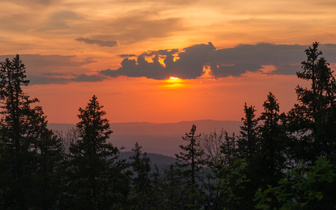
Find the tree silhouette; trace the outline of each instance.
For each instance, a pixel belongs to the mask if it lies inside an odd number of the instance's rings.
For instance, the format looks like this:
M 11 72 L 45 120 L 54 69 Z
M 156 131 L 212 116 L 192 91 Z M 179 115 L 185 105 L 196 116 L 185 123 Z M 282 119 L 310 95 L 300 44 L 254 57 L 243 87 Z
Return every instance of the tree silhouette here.
M 321 57 L 322 52 L 318 50 L 319 43 L 315 42 L 305 51 L 308 60 L 302 62 L 302 72 L 297 73 L 298 78 L 309 81 L 311 86 L 306 88 L 299 86 L 296 89 L 298 102 L 290 112 L 288 113 L 290 130 L 293 135 L 292 137 L 297 141 L 297 147 L 294 152 L 298 160 L 305 160 L 312 164 L 319 155 L 334 156 L 336 147 L 336 82 L 333 73 L 325 59 Z
M 240 158 L 244 158 L 248 161 L 254 158 L 260 147 L 258 128 L 258 120 L 255 113 L 256 111 L 254 106 L 250 106 L 248 107 L 245 103 L 244 108 L 245 117 L 243 119 L 242 117 L 243 124 L 244 125 L 240 127 L 240 135 L 238 141 L 238 151 Z
M 127 196 L 128 186 L 128 179 L 123 172 L 126 166 L 124 162 L 118 159 L 119 150 L 110 143 L 106 142 L 112 132 L 109 125 L 108 120 L 104 118 L 105 112 L 102 110 L 103 106 L 99 104 L 96 96 L 93 96 L 84 110 L 80 107 L 78 116 L 81 121 L 77 123 L 77 127 L 79 134 L 79 139 L 70 145 L 70 162 L 69 175 L 70 173 L 69 184 L 70 195 L 69 202 L 70 208 L 103 209 L 111 208 L 123 202 Z
M 22 92 L 22 86 L 27 86 L 29 82 L 26 78 L 25 66 L 18 55 L 11 60 L 7 59 L 0 63 L 0 98 L 2 102 L 1 111 L 0 138 L 2 142 L 1 171 L 1 203 L 3 208 L 16 208 L 20 209 L 53 207 L 57 201 L 59 193 L 58 188 L 59 183 L 56 179 L 56 174 L 60 161 L 62 161 L 62 146 L 60 141 L 47 127 L 47 122 L 41 107 L 37 106 L 33 107 L 34 103 L 38 102 L 37 98 L 32 99 Z
M 336 183 L 335 184 L 336 173 L 334 165 L 329 162 L 327 159 L 321 156 L 313 164 L 308 166 L 306 165 L 300 164 L 288 171 L 286 177 L 280 180 L 278 186 L 269 186 L 266 190 L 262 191 L 260 190 L 256 193 L 257 209 L 335 209 L 335 199 L 334 199 Z
M 244 198 L 244 204 L 246 208 L 252 208 L 254 205 L 253 201 L 256 190 L 260 187 L 260 174 L 263 175 L 263 166 L 261 162 L 260 156 L 261 142 L 261 138 L 259 126 L 259 120 L 256 116 L 256 110 L 254 106 L 247 106 L 245 103 L 244 110 L 245 116 L 242 118 L 243 124 L 240 128 L 240 135 L 238 138 L 237 158 L 243 159 L 245 163 L 245 167 L 243 167 L 241 173 L 246 176 L 246 180 L 243 184 L 245 189 L 241 196 Z
M 285 141 L 284 132 L 280 124 L 279 105 L 275 97 L 272 93 L 269 93 L 266 100 L 263 105 L 265 111 L 261 113 L 260 119 L 263 123 L 260 127 L 260 133 L 261 137 L 259 157 L 260 157 L 259 162 L 261 165 L 260 169 L 262 170 L 258 175 L 260 176 L 261 182 L 259 183 L 261 187 L 269 185 L 275 185 L 282 178 L 285 161 L 284 152 L 285 145 Z
M 179 145 L 182 150 L 181 154 L 176 154 L 176 158 L 178 162 L 177 165 L 182 169 L 186 184 L 186 189 L 189 193 L 190 198 L 186 202 L 189 207 L 195 208 L 199 205 L 200 201 L 199 202 L 201 192 L 198 187 L 199 185 L 197 181 L 200 179 L 199 172 L 201 168 L 204 164 L 204 160 L 201 159 L 204 153 L 199 144 L 197 140 L 196 140 L 199 136 L 195 134 L 196 130 L 196 126 L 192 124 L 192 127 L 189 133 L 186 133 L 184 137 L 181 138 L 188 143 L 185 145 Z
M 131 162 L 130 163 L 133 173 L 132 184 L 132 192 L 131 194 L 132 208 L 147 209 L 151 207 L 150 198 L 152 197 L 151 192 L 151 183 L 150 174 L 151 168 L 150 163 L 150 159 L 151 158 L 147 157 L 147 153 L 143 153 L 142 148 L 137 142 L 132 150 L 134 152 L 133 156 L 130 157 Z

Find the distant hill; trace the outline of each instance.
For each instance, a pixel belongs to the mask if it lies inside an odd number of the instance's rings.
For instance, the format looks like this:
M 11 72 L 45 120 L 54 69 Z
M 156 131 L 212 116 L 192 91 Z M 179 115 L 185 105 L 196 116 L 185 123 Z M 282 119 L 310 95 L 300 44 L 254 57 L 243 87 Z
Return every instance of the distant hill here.
M 197 126 L 196 134 L 209 133 L 215 131 L 220 131 L 222 128 L 230 133 L 234 132 L 238 135 L 239 129 L 243 122 L 238 121 L 226 121 L 204 120 L 200 120 L 196 121 L 184 121 L 176 123 L 153 123 L 141 122 L 119 123 L 110 123 L 113 133 L 109 141 L 114 145 L 118 147 L 124 146 L 127 151 L 131 150 L 137 141 L 142 147 L 144 152 L 150 153 L 161 154 L 174 157 L 174 155 L 180 152 L 179 145 L 183 143 L 182 137 L 190 130 L 193 123 Z M 71 124 L 63 124 L 49 123 L 49 129 L 64 131 L 75 125 Z
M 147 153 L 147 157 L 149 157 L 151 161 L 152 170 L 154 167 L 155 164 L 159 169 L 170 167 L 168 166 L 174 163 L 176 159 L 172 157 L 159 154 L 151 153 Z M 135 152 L 130 151 L 125 151 L 127 152 L 121 152 L 120 154 L 120 158 L 125 159 L 130 159 L 128 158 L 135 154 L 133 153 Z

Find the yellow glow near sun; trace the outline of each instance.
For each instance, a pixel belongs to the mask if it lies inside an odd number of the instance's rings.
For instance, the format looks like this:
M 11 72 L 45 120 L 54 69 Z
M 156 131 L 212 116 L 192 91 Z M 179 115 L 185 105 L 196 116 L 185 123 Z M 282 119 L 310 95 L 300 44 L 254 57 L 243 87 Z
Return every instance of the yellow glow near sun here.
M 174 82 L 178 82 L 176 81 L 181 80 L 177 77 L 175 77 L 171 76 L 169 80 L 169 81 Z
M 186 81 L 183 80 L 179 78 L 174 76 L 170 76 L 169 79 L 165 80 L 165 84 L 163 86 L 164 88 L 173 89 L 180 88 L 186 86 Z

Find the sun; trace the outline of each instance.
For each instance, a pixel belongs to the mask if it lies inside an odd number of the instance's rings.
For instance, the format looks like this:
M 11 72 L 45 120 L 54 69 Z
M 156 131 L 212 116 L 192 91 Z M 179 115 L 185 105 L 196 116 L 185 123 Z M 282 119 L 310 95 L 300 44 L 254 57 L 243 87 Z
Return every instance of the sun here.
M 168 82 L 172 83 L 181 82 L 181 79 L 177 77 L 171 76 L 170 77 L 168 80 Z
M 164 83 L 163 87 L 165 88 L 172 89 L 181 88 L 186 86 L 186 81 L 179 78 L 175 76 L 170 76 L 169 79 L 165 80 Z

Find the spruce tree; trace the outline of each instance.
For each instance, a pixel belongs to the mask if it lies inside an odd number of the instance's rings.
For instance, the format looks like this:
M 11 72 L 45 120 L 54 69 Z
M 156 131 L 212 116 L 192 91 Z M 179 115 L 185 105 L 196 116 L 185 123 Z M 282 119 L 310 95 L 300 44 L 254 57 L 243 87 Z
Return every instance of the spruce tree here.
M 302 62 L 302 71 L 297 73 L 298 78 L 305 80 L 310 82 L 310 87 L 297 86 L 296 90 L 298 102 L 288 114 L 289 120 L 289 128 L 294 140 L 293 144 L 298 146 L 294 147 L 293 153 L 296 157 L 298 161 L 302 160 L 306 161 L 312 165 L 319 155 L 322 155 L 330 157 L 335 156 L 336 142 L 336 82 L 328 63 L 322 56 L 322 52 L 318 50 L 319 43 L 315 42 L 305 51 L 308 60 Z
M 105 209 L 114 208 L 125 201 L 128 191 L 128 177 L 123 173 L 126 166 L 124 161 L 119 160 L 119 149 L 107 142 L 112 132 L 108 121 L 104 116 L 106 113 L 102 110 L 103 106 L 99 104 L 96 96 L 94 95 L 85 108 L 79 108 L 80 113 L 78 116 L 80 120 L 76 125 L 79 133 L 79 138 L 70 145 L 68 180 L 69 196 L 65 202 L 65 208 L 82 209 Z
M 244 184 L 245 191 L 242 195 L 244 198 L 244 204 L 246 208 L 252 208 L 254 204 L 253 201 L 255 193 L 259 187 L 260 181 L 260 174 L 263 174 L 262 166 L 260 156 L 260 151 L 261 141 L 259 129 L 258 127 L 259 119 L 258 120 L 255 114 L 256 110 L 254 106 L 247 106 L 245 103 L 244 110 L 245 116 L 242 118 L 243 124 L 240 128 L 240 134 L 238 138 L 237 158 L 242 159 L 245 163 L 245 167 L 243 167 L 242 176 L 246 176 L 246 180 L 247 180 Z
M 137 142 L 132 150 L 134 152 L 133 156 L 130 157 L 131 162 L 130 163 L 133 173 L 133 176 L 131 184 L 132 184 L 132 192 L 130 195 L 131 197 L 132 207 L 130 208 L 147 209 L 151 207 L 151 184 L 150 173 L 151 169 L 150 162 L 150 158 L 148 157 L 146 152 L 144 153 L 142 152 L 142 148 Z
M 260 179 L 260 187 L 265 187 L 268 185 L 275 185 L 282 177 L 285 166 L 285 161 L 286 161 L 284 152 L 285 144 L 285 133 L 283 127 L 280 123 L 279 105 L 274 95 L 270 92 L 266 100 L 263 105 L 265 111 L 261 113 L 260 119 L 262 123 L 259 128 L 261 137 L 260 142 L 260 149 L 258 154 L 260 167 L 258 167 L 260 170 L 258 174 Z
M 225 166 L 231 167 L 233 164 L 233 162 L 236 157 L 236 138 L 234 133 L 233 133 L 231 138 L 226 130 L 224 133 L 224 141 L 220 148 L 221 148 L 222 160 L 222 165 Z
M 256 153 L 258 152 L 260 144 L 258 137 L 259 137 L 258 128 L 258 120 L 255 113 L 256 111 L 254 106 L 250 106 L 248 107 L 245 103 L 244 108 L 245 117 L 243 119 L 242 117 L 243 124 L 240 128 L 240 135 L 238 139 L 238 151 L 239 157 L 244 158 L 248 161 L 254 158 Z
M 185 202 L 186 207 L 194 208 L 198 208 L 202 204 L 201 199 L 202 190 L 199 187 L 199 183 L 201 180 L 200 173 L 199 173 L 202 168 L 205 164 L 202 158 L 204 154 L 203 150 L 201 149 L 199 143 L 196 139 L 200 136 L 196 134 L 196 126 L 192 125 L 190 132 L 184 135 L 183 140 L 187 142 L 186 145 L 179 145 L 182 150 L 181 154 L 176 154 L 177 164 L 181 169 L 183 171 L 183 175 L 185 179 L 185 193 L 189 193 L 189 198 Z
M 55 207 L 60 194 L 59 187 L 59 180 L 56 179 L 59 166 L 62 159 L 62 146 L 60 141 L 47 127 L 47 122 L 41 107 L 32 105 L 38 101 L 36 98 L 32 99 L 23 93 L 22 86 L 27 86 L 29 82 L 26 78 L 25 66 L 18 55 L 11 60 L 7 59 L 0 63 L 0 98 L 2 102 L 1 111 L 0 138 L 2 142 L 2 148 L 0 173 L 1 187 L 0 193 L 1 199 L 1 207 L 8 208 L 18 209 Z

